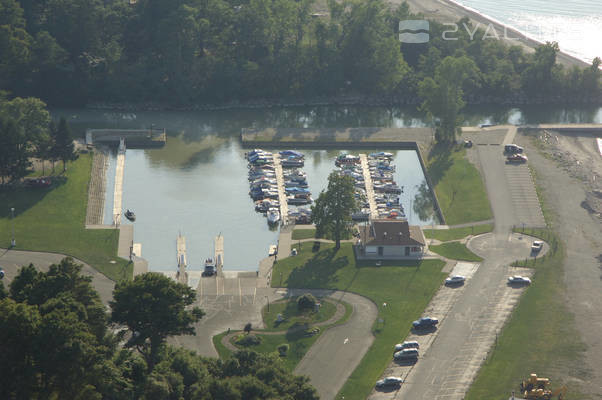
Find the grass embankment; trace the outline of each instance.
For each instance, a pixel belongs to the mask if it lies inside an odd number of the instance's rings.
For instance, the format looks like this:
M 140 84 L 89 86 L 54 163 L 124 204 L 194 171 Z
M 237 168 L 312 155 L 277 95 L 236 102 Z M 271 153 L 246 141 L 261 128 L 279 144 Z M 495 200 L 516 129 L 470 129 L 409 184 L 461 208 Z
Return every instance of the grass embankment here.
M 465 261 L 479 262 L 483 260 L 483 259 L 469 250 L 463 243 L 457 242 L 447 242 L 439 245 L 433 245 L 429 246 L 429 249 L 438 254 L 449 259 Z
M 92 154 L 81 154 L 79 159 L 69 164 L 65 174 L 55 178 L 52 189 L 32 188 L 5 188 L 0 191 L 0 232 L 4 233 L 0 239 L 0 247 L 7 248 L 10 244 L 11 231 L 13 223 L 18 250 L 27 250 L 53 252 L 70 255 L 84 261 L 115 281 L 132 277 L 132 265 L 116 256 L 119 234 L 118 230 L 86 230 L 84 226 L 87 203 L 87 192 L 92 162 Z M 15 220 L 10 220 L 10 207 L 15 207 Z M 111 259 L 117 263 L 111 264 Z
M 343 316 L 331 324 L 325 326 L 321 326 L 318 334 L 311 336 L 306 336 L 305 331 L 315 324 L 321 322 L 326 321 L 335 315 L 337 306 L 335 302 L 321 301 L 322 305 L 318 313 L 299 313 L 296 307 L 296 298 L 283 302 L 271 303 L 269 313 L 265 306 L 262 313 L 266 329 L 254 331 L 251 333 L 261 338 L 261 344 L 247 347 L 237 346 L 241 349 L 245 348 L 262 353 L 278 353 L 277 347 L 285 343 L 290 346 L 286 356 L 281 358 L 286 368 L 292 371 L 297 365 L 320 335 L 329 328 L 346 322 L 353 312 L 353 307 L 344 301 L 340 303 L 346 308 Z M 225 359 L 230 357 L 232 352 L 222 344 L 222 338 L 229 333 L 225 332 L 213 337 L 213 342 L 220 358 Z M 286 317 L 284 322 L 277 324 L 276 318 L 279 313 Z M 265 335 L 261 332 L 277 332 L 286 330 L 286 333 Z M 236 337 L 233 337 L 232 344 L 236 345 Z
M 335 314 L 337 308 L 336 304 L 328 301 L 321 301 L 320 311 L 316 313 L 312 311 L 300 312 L 297 306 L 297 297 L 286 301 L 272 303 L 268 311 L 266 306 L 262 311 L 262 315 L 265 327 L 264 331 L 281 331 L 305 325 L 309 325 L 328 320 Z M 279 313 L 284 319 L 280 322 L 276 321 Z
M 311 239 L 316 238 L 316 228 L 307 228 L 305 229 L 294 229 L 292 233 L 292 240 L 296 240 Z M 351 239 L 351 235 L 343 235 L 342 240 L 347 240 Z M 317 237 L 329 240 L 334 240 L 334 238 L 328 236 L 324 236 Z
M 292 240 L 301 240 L 311 238 L 315 238 L 316 230 L 315 228 L 311 228 L 309 229 L 294 229 L 292 233 Z
M 456 240 L 461 239 L 470 235 L 477 235 L 490 232 L 493 230 L 493 224 L 484 224 L 480 225 L 476 225 L 467 227 L 436 230 L 438 229 L 423 229 L 423 232 L 426 238 L 435 239 L 443 242 L 452 240 Z
M 563 265 L 565 254 L 563 246 L 554 233 L 549 230 L 525 230 L 525 233 L 547 240 L 551 247 L 547 256 L 537 262 L 533 283 L 524 294 L 498 339 L 497 345 L 483 366 L 466 396 L 466 400 L 480 400 L 486 398 L 492 400 L 506 400 L 513 389 L 518 393 L 520 382 L 532 373 L 551 378 L 553 390 L 567 382 L 566 369 L 570 367 L 577 378 L 587 372 L 580 370 L 578 360 L 585 350 L 574 327 L 574 320 L 565 303 L 565 289 L 563 281 Z M 568 398 L 579 398 L 579 394 L 569 386 Z
M 344 290 L 360 294 L 374 301 L 378 307 L 379 312 L 378 319 L 382 319 L 385 323 L 376 323 L 373 329 L 375 341 L 337 396 L 347 399 L 365 399 L 372 389 L 374 384 L 391 360 L 393 346 L 408 335 L 412 321 L 419 317 L 447 274 L 441 272 L 444 262 L 437 260 L 388 262 L 379 267 L 374 266 L 374 262 L 356 263 L 351 244 L 345 242 L 336 253 L 332 244 L 322 244 L 317 252 L 309 246 L 304 246 L 298 256 L 279 260 L 274 267 L 276 276 L 283 274 L 283 286 L 294 288 L 324 288 Z M 273 282 L 274 286 L 279 282 Z
M 462 148 L 451 148 L 441 145 L 437 145 L 430 151 L 427 163 L 427 169 L 447 224 L 452 225 L 491 219 L 492 213 L 483 180 L 475 166 L 466 159 L 466 150 Z

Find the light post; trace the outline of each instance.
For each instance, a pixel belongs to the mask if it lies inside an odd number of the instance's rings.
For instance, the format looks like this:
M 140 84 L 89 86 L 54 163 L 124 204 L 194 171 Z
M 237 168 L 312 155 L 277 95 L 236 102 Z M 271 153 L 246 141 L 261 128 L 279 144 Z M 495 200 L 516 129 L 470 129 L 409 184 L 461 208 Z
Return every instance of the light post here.
M 16 245 L 15 233 L 14 228 L 14 207 L 11 207 L 11 228 L 12 232 L 11 247 L 15 247 Z

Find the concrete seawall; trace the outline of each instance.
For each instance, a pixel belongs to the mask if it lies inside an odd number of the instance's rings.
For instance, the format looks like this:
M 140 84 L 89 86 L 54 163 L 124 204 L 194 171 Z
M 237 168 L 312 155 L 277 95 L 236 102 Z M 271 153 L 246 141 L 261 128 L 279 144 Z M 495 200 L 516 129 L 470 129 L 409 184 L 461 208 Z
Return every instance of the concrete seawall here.
M 104 217 L 104 210 L 106 186 L 106 173 L 108 166 L 108 159 L 106 149 L 99 147 L 94 151 L 91 175 L 88 190 L 88 200 L 85 224 L 86 226 L 93 225 L 102 225 Z

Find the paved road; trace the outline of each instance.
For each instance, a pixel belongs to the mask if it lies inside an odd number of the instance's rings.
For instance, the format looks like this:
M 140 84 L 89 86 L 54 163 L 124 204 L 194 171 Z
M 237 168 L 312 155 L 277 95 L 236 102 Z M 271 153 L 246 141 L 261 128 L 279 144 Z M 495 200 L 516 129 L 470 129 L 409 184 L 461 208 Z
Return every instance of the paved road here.
M 311 383 L 317 390 L 322 400 L 333 399 L 362 359 L 374 340 L 371 328 L 377 316 L 377 307 L 371 300 L 355 294 L 337 291 L 331 294 L 332 298 L 344 301 L 352 305 L 354 312 L 348 322 L 343 325 L 329 329 L 319 338 L 302 359 L 295 370 L 296 374 L 309 376 Z M 303 294 L 305 290 L 296 290 L 295 294 Z
M 424 340 L 427 347 L 421 346 L 421 357 L 417 363 L 401 371 L 401 375 L 407 377 L 406 383 L 396 392 L 373 392 L 372 398 L 390 398 L 414 400 L 430 400 L 434 399 L 457 400 L 462 399 L 491 348 L 495 343 L 497 333 L 502 327 L 524 289 L 506 285 L 507 276 L 515 274 L 530 275 L 531 271 L 508 267 L 511 261 L 529 256 L 532 239 L 522 235 L 510 233 L 512 226 L 521 223 L 517 210 L 524 214 L 522 208 L 527 207 L 529 213 L 539 209 L 539 204 L 529 201 L 516 201 L 531 196 L 532 181 L 521 176 L 518 187 L 511 190 L 509 186 L 517 182 L 514 176 L 508 174 L 501 144 L 513 141 L 515 133 L 514 128 L 491 129 L 486 132 L 471 132 L 467 134 L 476 145 L 469 152 L 469 156 L 479 167 L 482 173 L 493 211 L 495 225 L 494 232 L 473 238 L 468 244 L 469 248 L 484 258 L 483 262 L 455 299 L 448 312 L 435 304 L 432 309 L 443 313 L 443 320 L 436 331 L 426 334 L 431 337 Z M 452 298 L 444 295 L 448 288 L 443 287 L 433 301 L 439 297 Z M 391 367 L 388 371 L 400 372 Z
M 322 399 L 333 399 L 360 361 L 371 345 L 373 340 L 371 329 L 377 315 L 377 309 L 373 302 L 359 295 L 337 291 L 300 289 L 272 288 L 258 287 L 257 283 L 263 278 L 212 277 L 201 279 L 201 283 L 197 292 L 198 304 L 207 314 L 196 326 L 196 335 L 171 338 L 170 343 L 180 345 L 195 351 L 204 356 L 217 357 L 217 353 L 213 345 L 212 337 L 229 329 L 242 330 L 245 324 L 249 322 L 255 327 L 262 328 L 261 309 L 268 303 L 290 296 L 296 296 L 308 292 L 318 296 L 327 296 L 345 301 L 353 306 L 354 313 L 346 324 L 328 330 L 321 336 L 299 364 L 295 372 L 302 375 L 309 375 L 312 384 L 318 391 Z
M 6 288 L 17 274 L 21 267 L 33 263 L 36 268 L 42 271 L 48 271 L 50 265 L 58 263 L 67 256 L 59 254 L 51 253 L 10 250 L 0 249 L 0 265 L 5 271 L 5 276 L 3 282 Z M 92 277 L 92 285 L 98 292 L 102 301 L 105 305 L 112 299 L 112 294 L 114 286 L 114 282 L 87 264 L 80 260 L 75 259 L 75 261 L 83 265 L 82 274 Z

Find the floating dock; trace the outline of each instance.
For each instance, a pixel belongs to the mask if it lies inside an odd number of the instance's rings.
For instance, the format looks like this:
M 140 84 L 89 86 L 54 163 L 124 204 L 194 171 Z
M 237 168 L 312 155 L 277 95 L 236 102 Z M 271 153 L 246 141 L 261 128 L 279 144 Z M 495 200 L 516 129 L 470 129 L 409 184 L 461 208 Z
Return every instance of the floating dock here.
M 278 190 L 278 195 L 280 207 L 280 211 L 281 219 L 283 225 L 288 225 L 288 214 L 289 216 L 287 198 L 286 194 L 284 181 L 283 170 L 281 163 L 280 156 L 276 151 L 273 155 L 274 159 L 274 165 Z
M 224 239 L 220 232 L 220 234 L 214 238 L 214 260 L 216 267 L 218 276 L 223 274 L 224 247 Z
M 375 200 L 374 194 L 374 190 L 369 167 L 367 156 L 366 154 L 359 154 L 365 184 L 366 194 L 370 209 L 370 219 L 378 219 L 378 211 Z
M 186 242 L 185 237 L 179 234 L 176 241 L 177 259 L 178 270 L 176 274 L 176 281 L 183 284 L 188 285 L 188 274 L 186 270 L 187 265 L 186 250 Z
M 122 208 L 123 180 L 124 176 L 125 160 L 125 154 L 126 150 L 125 141 L 123 138 L 120 141 L 117 157 L 116 164 L 115 184 L 114 189 L 113 216 L 113 225 L 117 226 L 121 224 Z

